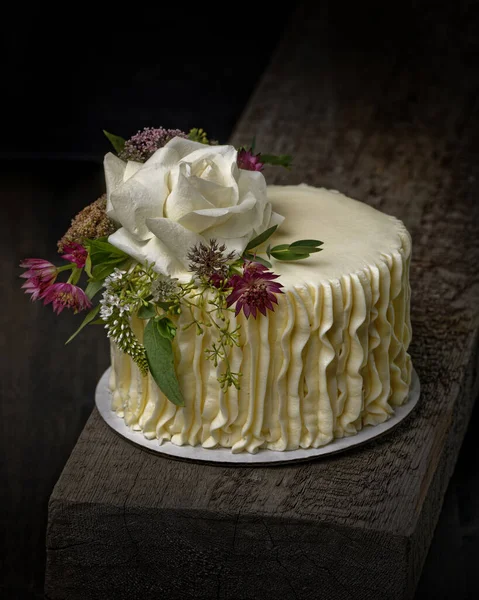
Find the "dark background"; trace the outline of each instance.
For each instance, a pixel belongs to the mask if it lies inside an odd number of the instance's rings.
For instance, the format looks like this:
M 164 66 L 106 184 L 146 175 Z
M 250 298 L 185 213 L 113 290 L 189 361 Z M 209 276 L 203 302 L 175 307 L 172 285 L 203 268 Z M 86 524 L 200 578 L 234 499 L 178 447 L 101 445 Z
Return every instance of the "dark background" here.
M 1 527 L 2 532 L 0 592 L 4 599 L 42 598 L 47 506 L 49 495 L 92 408 L 95 384 L 109 362 L 106 339 L 101 328 L 89 328 L 71 345 L 63 345 L 79 320 L 69 313 L 56 317 L 50 309 L 30 302 L 20 289 L 18 262 L 28 256 L 57 260 L 55 245 L 74 214 L 104 191 L 101 159 L 110 148 L 102 129 L 128 137 L 146 125 L 185 129 L 200 125 L 214 138 L 226 143 L 296 6 L 240 3 L 226 7 L 214 5 L 148 8 L 110 6 L 106 13 L 77 6 L 52 15 L 39 3 L 31 7 L 11 7 L 3 22 L 2 131 L 0 136 L 1 270 L 4 281 L 0 338 L 2 358 L 0 423 Z M 462 63 L 478 64 L 476 2 L 443 3 L 447 7 L 429 22 L 430 2 L 381 3 L 367 1 L 353 7 L 342 1 L 323 3 L 332 49 L 344 44 L 374 53 L 421 52 L 424 35 L 442 35 L 451 19 L 463 33 L 463 46 L 449 48 Z M 476 408 L 445 503 L 418 592 L 418 598 L 475 598 L 479 549 L 479 485 L 477 436 L 479 414 Z

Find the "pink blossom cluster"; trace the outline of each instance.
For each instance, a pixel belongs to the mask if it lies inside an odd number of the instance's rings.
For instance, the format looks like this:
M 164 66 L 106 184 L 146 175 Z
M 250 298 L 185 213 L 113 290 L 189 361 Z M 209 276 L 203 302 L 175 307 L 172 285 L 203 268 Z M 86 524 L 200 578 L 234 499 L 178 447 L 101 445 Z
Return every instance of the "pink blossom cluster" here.
M 243 148 L 238 150 L 237 157 L 237 163 L 239 167 L 244 170 L 257 171 L 263 171 L 264 165 L 261 161 L 261 154 L 254 154 L 252 150 L 248 150 Z
M 187 134 L 178 129 L 170 129 L 146 127 L 126 141 L 124 149 L 119 155 L 121 159 L 133 161 L 144 162 L 150 158 L 154 152 L 165 145 L 169 141 L 175 137 L 188 138 Z
M 77 286 L 70 283 L 56 282 L 57 275 L 66 267 L 58 268 L 50 262 L 43 259 L 29 258 L 20 263 L 21 267 L 27 269 L 20 277 L 27 279 L 22 287 L 27 294 L 31 294 L 31 300 L 43 300 L 45 305 L 52 303 L 54 313 L 60 314 L 64 308 L 72 309 L 75 313 L 91 307 L 91 303 L 83 290 Z M 64 247 L 63 258 L 71 263 L 71 267 L 84 268 L 87 256 L 87 251 L 83 246 L 77 243 L 72 243 Z

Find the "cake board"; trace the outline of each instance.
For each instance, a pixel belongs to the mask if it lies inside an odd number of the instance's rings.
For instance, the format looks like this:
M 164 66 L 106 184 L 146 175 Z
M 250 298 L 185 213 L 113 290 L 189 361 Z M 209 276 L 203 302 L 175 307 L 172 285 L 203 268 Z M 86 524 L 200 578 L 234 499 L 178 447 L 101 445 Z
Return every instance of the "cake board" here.
M 224 466 L 261 466 L 286 464 L 292 462 L 301 462 L 332 455 L 358 447 L 391 431 L 407 418 L 416 406 L 420 396 L 420 381 L 416 372 L 413 368 L 408 401 L 403 405 L 395 408 L 395 412 L 390 419 L 376 426 L 366 426 L 355 435 L 335 439 L 324 447 L 292 450 L 282 452 L 265 449 L 260 449 L 254 454 L 246 452 L 233 454 L 230 449 L 221 447 L 210 449 L 206 449 L 200 446 L 179 446 L 167 441 L 160 444 L 156 438 L 151 440 L 144 437 L 141 431 L 131 429 L 111 408 L 112 401 L 109 386 L 110 367 L 104 372 L 97 385 L 95 395 L 95 403 L 102 418 L 110 428 L 126 440 L 151 452 L 170 458 Z

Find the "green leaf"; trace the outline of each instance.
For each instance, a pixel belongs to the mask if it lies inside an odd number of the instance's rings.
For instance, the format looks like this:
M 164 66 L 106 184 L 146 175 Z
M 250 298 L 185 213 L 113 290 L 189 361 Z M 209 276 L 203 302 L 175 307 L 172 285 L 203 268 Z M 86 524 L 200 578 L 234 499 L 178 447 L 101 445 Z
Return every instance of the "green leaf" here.
M 301 246 L 311 246 L 315 247 L 318 246 L 323 245 L 323 242 L 318 240 L 311 240 L 305 239 L 307 240 L 299 240 L 290 244 L 290 247 Z
M 76 336 L 83 328 L 94 320 L 100 309 L 100 305 L 97 305 L 89 311 L 89 312 L 84 319 L 80 326 L 70 337 L 65 343 L 65 345 L 72 341 Z
M 305 259 L 309 257 L 309 254 L 300 254 L 288 251 L 282 251 L 276 254 L 272 249 L 271 254 L 276 260 L 285 261 L 293 261 Z
M 145 327 L 143 342 L 151 375 L 158 386 L 168 399 L 169 401 L 178 406 L 184 406 L 184 401 L 180 389 L 174 366 L 174 357 L 172 344 L 171 340 L 164 337 L 160 332 L 160 328 L 158 321 L 151 319 Z
M 298 260 L 309 257 L 310 253 L 302 247 L 291 248 L 289 244 L 283 244 L 270 248 L 270 255 L 279 260 Z
M 110 133 L 105 130 L 102 131 L 111 143 L 114 149 L 118 154 L 122 152 L 125 146 L 126 140 L 120 136 L 115 135 Z
M 307 254 L 314 253 L 322 251 L 322 250 L 323 249 L 312 246 L 294 246 L 290 245 L 289 248 L 290 251 L 300 254 Z
M 83 269 L 81 269 L 76 266 L 74 266 L 72 270 L 71 277 L 70 275 L 69 281 L 72 285 L 76 285 L 78 282 L 83 271 Z
M 90 300 L 94 299 L 93 298 L 103 286 L 103 280 L 98 280 L 100 281 L 90 281 L 87 286 L 85 290 L 85 293 Z
M 289 244 L 282 244 L 272 247 L 269 247 L 269 249 L 271 255 L 273 251 L 278 252 L 285 251 L 289 250 Z
M 92 271 L 92 281 L 98 282 L 99 281 L 103 281 L 109 275 L 113 272 L 116 267 L 120 268 L 124 263 L 123 259 L 117 259 L 119 260 L 104 262 L 106 263 L 96 265 Z
M 91 268 L 92 270 L 92 265 L 91 261 L 90 252 L 88 252 L 85 264 L 85 271 L 88 277 L 90 278 L 92 277 Z
M 88 239 L 83 242 L 88 251 L 87 263 L 85 264 L 86 271 L 91 280 L 98 281 L 103 279 L 111 273 L 115 267 L 119 267 L 121 263 L 125 263 L 129 259 L 128 255 L 108 242 L 106 237 L 98 239 Z
M 159 334 L 169 340 L 173 340 L 176 334 L 176 327 L 170 319 L 166 317 L 163 317 L 157 320 Z
M 84 238 L 81 244 L 87 248 L 88 248 L 93 244 L 97 242 L 107 242 L 108 238 L 108 236 L 100 236 L 102 237 L 94 238 Z
M 254 153 L 255 148 L 256 144 L 256 136 L 254 136 L 252 140 L 251 147 L 250 146 L 251 152 L 252 153 Z
M 251 261 L 260 263 L 268 268 L 272 268 L 272 264 L 268 261 L 257 255 L 253 255 L 248 253 L 244 255 L 244 258 Z
M 245 249 L 245 252 L 254 248 L 260 245 L 266 241 L 277 229 L 278 225 L 274 225 L 264 231 L 256 237 L 251 240 L 247 245 Z
M 100 238 L 96 239 L 88 239 L 84 240 L 84 244 L 90 252 L 92 254 L 101 253 L 105 253 L 109 255 L 121 256 L 122 257 L 127 257 L 128 255 L 124 252 L 107 241 L 107 238 Z
M 266 154 L 260 153 L 260 161 L 265 164 L 276 166 L 282 166 L 288 169 L 292 166 L 292 156 L 288 155 L 280 155 Z
M 150 319 L 156 316 L 156 311 L 154 305 L 150 304 L 146 305 L 148 306 L 141 306 L 137 314 L 138 318 L 143 319 Z

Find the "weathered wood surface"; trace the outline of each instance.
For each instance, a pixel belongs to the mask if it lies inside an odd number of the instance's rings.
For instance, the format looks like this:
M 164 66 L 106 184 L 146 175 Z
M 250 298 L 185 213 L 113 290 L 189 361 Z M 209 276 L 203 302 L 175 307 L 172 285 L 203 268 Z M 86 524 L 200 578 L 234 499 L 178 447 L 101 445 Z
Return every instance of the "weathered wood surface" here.
M 478 389 L 479 228 L 478 223 L 479 166 L 477 142 L 479 115 L 476 94 L 479 83 L 473 64 L 463 59 L 467 36 L 455 30 L 446 9 L 438 17 L 443 27 L 429 32 L 429 14 L 409 14 L 415 35 L 404 40 L 391 32 L 384 34 L 384 53 L 372 52 L 365 41 L 378 30 L 334 29 L 340 15 L 332 10 L 327 18 L 308 6 L 300 9 L 233 135 L 234 144 L 247 143 L 256 135 L 259 150 L 293 153 L 296 165 L 292 171 L 268 171 L 268 181 L 319 185 L 335 188 L 403 219 L 412 233 L 414 246 L 411 271 L 413 340 L 411 353 L 422 384 L 422 401 L 409 419 L 391 434 L 347 454 L 303 464 L 270 468 L 225 468 L 168 460 L 142 451 L 113 434 L 94 411 L 50 499 L 46 590 L 51 599 L 133 599 L 153 593 L 175 598 L 238 600 L 361 598 L 390 600 L 412 598 Z

